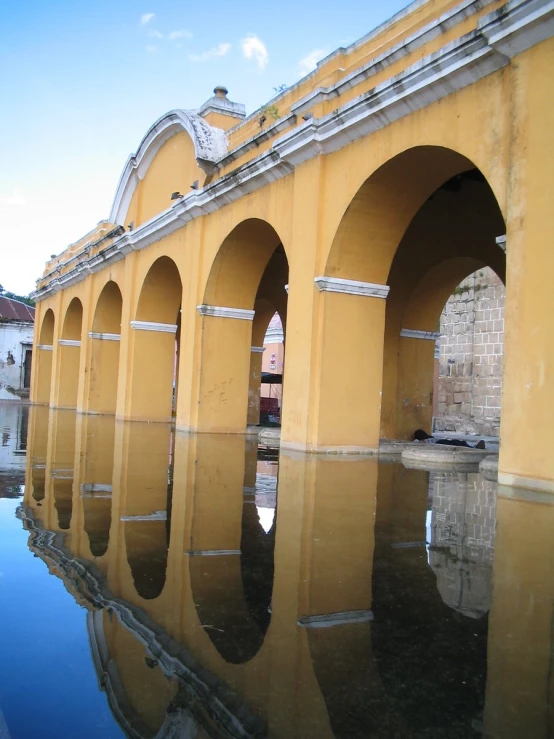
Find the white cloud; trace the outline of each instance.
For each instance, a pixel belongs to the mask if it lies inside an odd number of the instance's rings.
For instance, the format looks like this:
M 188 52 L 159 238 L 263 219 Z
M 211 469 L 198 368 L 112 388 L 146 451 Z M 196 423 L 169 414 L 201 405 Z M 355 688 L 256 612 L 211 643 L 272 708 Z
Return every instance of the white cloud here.
M 190 31 L 184 30 L 174 30 L 176 31 L 171 31 L 168 35 L 169 40 L 173 40 L 183 38 L 187 38 L 189 39 L 193 37 L 193 35 Z
M 155 13 L 145 13 L 141 16 L 140 21 L 141 25 L 146 25 L 155 17 Z
M 11 195 L 5 196 L 0 195 L 0 207 L 19 207 L 27 205 L 27 200 L 21 188 L 19 187 L 15 187 Z
M 149 31 L 148 32 L 148 36 L 154 38 L 159 39 L 163 39 L 163 35 L 159 30 L 153 29 Z
M 226 55 L 231 48 L 231 44 L 227 43 L 222 43 L 217 46 L 210 49 L 199 54 L 189 54 L 188 57 L 191 61 L 196 62 L 204 62 L 216 57 L 222 57 Z
M 302 76 L 306 75 L 312 71 L 317 67 L 317 62 L 326 56 L 325 50 L 319 49 L 314 49 L 312 51 L 299 61 L 298 66 L 299 72 Z
M 146 47 L 146 51 L 149 53 L 154 53 L 157 51 L 157 47 L 154 45 L 147 45 Z
M 266 46 L 259 37 L 254 34 L 250 34 L 241 41 L 241 46 L 244 57 L 249 60 L 254 58 L 260 70 L 264 69 L 268 62 L 268 54 Z

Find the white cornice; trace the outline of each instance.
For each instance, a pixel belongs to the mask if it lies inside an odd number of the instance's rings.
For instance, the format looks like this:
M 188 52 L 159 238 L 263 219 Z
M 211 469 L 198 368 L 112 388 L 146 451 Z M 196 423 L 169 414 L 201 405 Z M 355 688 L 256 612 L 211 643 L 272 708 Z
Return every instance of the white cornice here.
M 507 243 L 506 239 L 506 235 L 505 234 L 496 238 L 496 243 L 505 253 L 506 251 L 506 247 Z
M 431 332 L 422 330 L 408 329 L 403 328 L 400 333 L 401 338 L 406 338 L 424 340 L 428 340 L 436 342 L 441 336 L 440 332 Z
M 227 318 L 252 321 L 255 313 L 253 310 L 242 309 L 202 304 L 196 307 L 200 315 L 207 316 Z
M 331 113 L 319 119 L 312 118 L 274 141 L 272 148 L 230 173 L 199 190 L 195 190 L 132 232 L 125 233 L 99 254 L 50 282 L 33 294 L 34 300 L 39 301 L 122 258 L 131 251 L 142 249 L 172 233 L 193 219 L 213 212 L 272 182 L 290 174 L 297 165 L 315 156 L 332 153 L 351 142 L 363 137 L 472 84 L 509 64 L 509 56 L 533 45 L 554 34 L 554 0 L 515 0 L 481 19 L 476 29 L 405 69 L 400 73 L 344 104 Z M 185 128 L 180 116 L 184 111 L 173 111 L 153 125 L 138 150 L 144 152 L 141 159 L 147 167 L 146 151 L 154 155 L 155 147 L 177 131 L 173 126 Z M 135 156 L 130 162 L 118 189 L 114 209 L 124 209 L 122 203 L 127 180 L 139 165 Z M 478 4 L 463 1 L 451 14 L 470 14 L 476 10 Z M 212 162 L 215 168 L 224 158 L 225 154 Z M 117 222 L 113 212 L 111 220 Z
M 251 352 L 254 353 L 262 353 L 265 351 L 265 347 L 261 346 L 251 346 Z
M 553 36 L 554 32 L 554 0 L 512 0 L 485 17 L 478 23 L 477 29 L 486 39 L 489 45 L 510 59 L 531 47 Z
M 116 341 L 120 341 L 121 337 L 120 334 L 112 333 L 98 332 L 94 332 L 89 332 L 89 337 L 93 339 L 102 340 Z
M 480 11 L 489 4 L 492 0 L 465 0 L 458 5 L 450 9 L 434 20 L 383 53 L 373 57 L 370 61 L 339 80 L 336 84 L 326 87 L 318 87 L 292 105 L 290 110 L 298 116 L 308 111 L 319 103 L 339 98 L 342 94 L 381 72 L 387 67 L 401 59 L 410 55 L 417 49 L 428 43 L 472 15 Z
M 81 347 L 81 341 L 79 340 L 63 339 L 59 339 L 57 343 L 62 346 Z
M 163 323 L 132 320 L 129 325 L 134 329 L 139 330 L 157 332 L 162 332 L 175 334 L 177 330 L 177 324 L 167 324 Z
M 47 351 L 53 351 L 53 345 L 37 344 L 36 348 L 40 350 Z
M 331 292 L 370 297 L 385 299 L 389 293 L 390 287 L 386 285 L 377 284 L 338 278 L 321 276 L 314 279 L 314 283 L 318 289 L 323 292 Z

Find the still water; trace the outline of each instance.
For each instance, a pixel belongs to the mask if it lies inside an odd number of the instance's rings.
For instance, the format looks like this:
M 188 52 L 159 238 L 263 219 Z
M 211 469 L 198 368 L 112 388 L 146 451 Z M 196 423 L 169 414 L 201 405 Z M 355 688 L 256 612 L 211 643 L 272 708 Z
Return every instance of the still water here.
M 501 489 L 478 474 L 410 470 L 397 463 L 276 453 L 242 437 L 176 434 L 163 424 L 120 424 L 109 418 L 3 404 L 0 415 L 0 738 L 53 737 L 139 737 L 320 739 L 494 737 L 553 737 L 554 507 L 548 498 Z

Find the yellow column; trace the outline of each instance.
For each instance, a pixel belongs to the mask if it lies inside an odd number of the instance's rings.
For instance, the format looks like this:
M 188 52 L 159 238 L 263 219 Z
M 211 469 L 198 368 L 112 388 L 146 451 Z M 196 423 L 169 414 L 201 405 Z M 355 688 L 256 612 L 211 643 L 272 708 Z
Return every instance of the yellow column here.
M 215 306 L 200 306 L 198 319 L 201 323 L 199 330 L 201 337 L 201 351 L 197 430 L 202 432 L 227 433 L 245 433 L 247 421 L 252 325 L 253 311 Z
M 132 352 L 130 387 L 130 402 L 127 418 L 131 420 L 154 421 L 171 421 L 174 385 L 173 384 L 175 365 L 175 340 L 177 325 L 139 321 L 131 321 L 131 329 L 134 333 L 131 340 Z
M 552 411 L 554 407 L 554 333 L 552 326 L 554 311 L 554 251 L 551 246 L 554 229 L 554 209 L 551 202 L 554 189 L 554 138 L 554 99 L 552 95 L 550 73 L 554 65 L 554 39 L 550 39 L 515 57 L 518 62 L 511 67 L 512 107 L 510 118 L 512 122 L 509 196 L 507 218 L 507 266 L 505 320 L 504 366 L 499 482 L 509 485 L 532 487 L 554 492 L 554 457 L 552 453 L 553 431 Z
M 116 410 L 120 348 L 120 334 L 110 333 L 90 332 L 89 336 L 88 363 L 89 382 L 86 400 L 88 412 L 104 414 L 114 414 Z
M 352 453 L 378 450 L 379 442 L 385 313 L 385 298 L 389 290 L 387 286 L 321 277 L 316 280 L 320 303 L 317 353 L 310 379 L 314 399 L 307 443 L 303 446 L 308 450 Z M 290 436 L 285 436 L 282 443 L 291 448 L 302 446 L 290 441 Z
M 414 430 L 421 428 L 429 432 L 431 431 L 433 408 L 433 388 L 435 343 L 440 334 L 414 329 L 401 329 L 398 359 L 398 388 L 396 410 L 396 428 L 395 439 L 412 439 Z

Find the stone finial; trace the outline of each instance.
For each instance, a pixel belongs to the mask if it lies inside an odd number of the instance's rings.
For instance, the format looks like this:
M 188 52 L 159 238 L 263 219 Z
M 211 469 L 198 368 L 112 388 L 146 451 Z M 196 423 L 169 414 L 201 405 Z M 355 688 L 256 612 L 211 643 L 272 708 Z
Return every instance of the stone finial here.
M 229 125 L 235 125 L 237 121 L 245 118 L 245 105 L 230 101 L 227 96 L 228 92 L 227 88 L 223 85 L 219 85 L 214 88 L 214 95 L 203 104 L 198 111 L 198 115 L 207 120 L 210 114 L 215 114 L 229 116 L 231 120 Z M 208 123 L 212 122 L 208 119 Z M 221 126 L 221 123 L 216 124 Z

